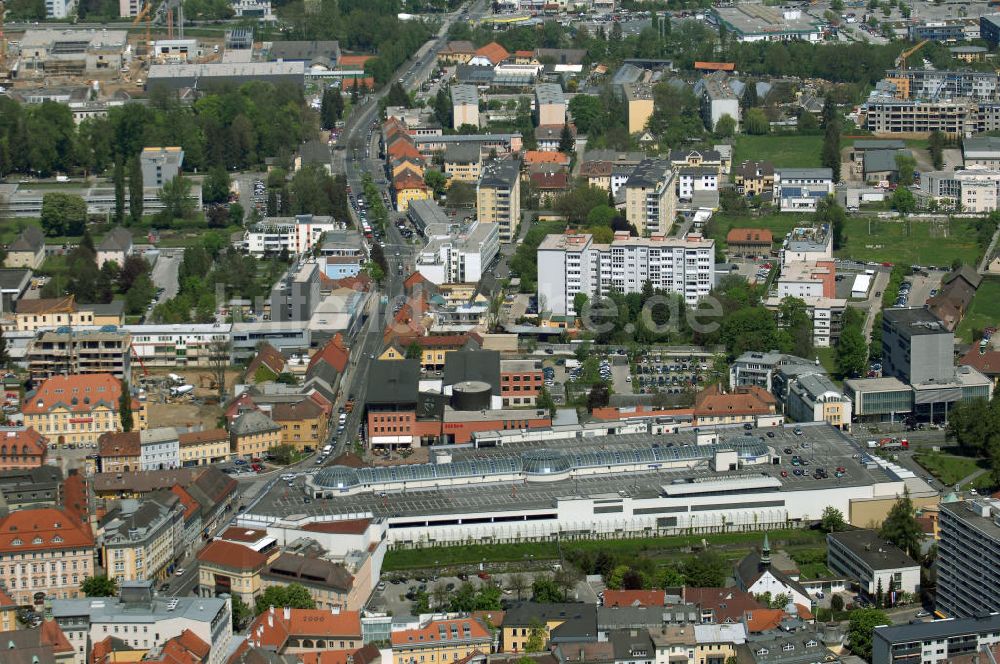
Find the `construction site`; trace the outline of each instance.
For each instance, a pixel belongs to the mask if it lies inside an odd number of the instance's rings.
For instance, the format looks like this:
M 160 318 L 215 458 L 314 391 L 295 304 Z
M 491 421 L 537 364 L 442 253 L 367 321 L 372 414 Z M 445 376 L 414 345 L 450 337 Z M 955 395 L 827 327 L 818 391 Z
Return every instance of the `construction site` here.
M 143 95 L 150 66 L 164 64 L 205 64 L 222 61 L 225 37 L 185 37 L 181 4 L 175 0 L 164 2 L 157 8 L 150 1 L 143 4 L 128 27 L 77 28 L 37 26 L 7 31 L 3 23 L 4 2 L 0 0 L 0 89 L 14 96 L 37 102 L 49 99 L 82 106 L 79 120 L 87 116 L 82 107 L 103 102 L 122 103 L 132 97 Z

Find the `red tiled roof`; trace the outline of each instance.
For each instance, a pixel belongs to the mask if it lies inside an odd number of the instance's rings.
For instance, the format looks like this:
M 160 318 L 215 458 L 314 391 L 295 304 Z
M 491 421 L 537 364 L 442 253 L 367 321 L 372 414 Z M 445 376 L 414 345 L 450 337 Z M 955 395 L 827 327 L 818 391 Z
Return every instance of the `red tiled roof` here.
M 286 610 L 282 608 L 269 608 L 256 618 L 248 630 L 248 640 L 253 646 L 274 648 L 280 651 L 289 638 L 298 637 L 326 638 L 341 637 L 361 638 L 361 623 L 359 611 L 341 611 L 335 614 L 331 610 L 290 608 Z
M 960 365 L 973 367 L 985 375 L 990 376 L 994 376 L 1000 374 L 1000 351 L 991 350 L 981 353 L 978 346 L 973 346 L 959 361 Z
M 199 562 L 212 564 L 232 569 L 246 570 L 259 569 L 263 568 L 267 561 L 266 556 L 240 544 L 219 540 L 213 540 L 196 555 Z
M 353 519 L 349 520 L 345 520 L 318 522 L 309 523 L 301 528 L 310 532 L 318 532 L 330 534 L 349 534 L 358 535 L 362 534 L 367 530 L 371 523 L 370 519 Z
M 0 587 L 0 610 L 5 609 L 14 608 L 18 606 L 16 602 Z
M 524 160 L 525 164 L 539 164 L 543 163 L 567 165 L 571 162 L 569 156 L 560 152 L 553 152 L 533 150 L 529 150 L 524 152 Z
M 141 453 L 141 439 L 139 431 L 132 431 L 128 432 L 107 432 L 100 435 L 98 439 L 98 447 L 99 453 L 102 458 L 126 457 L 139 457 Z
M 88 525 L 81 523 L 69 512 L 56 508 L 35 509 L 14 511 L 0 521 L 0 553 L 21 553 L 67 549 L 89 548 L 94 546 L 94 538 Z
M 716 62 L 694 61 L 694 68 L 697 70 L 722 71 L 731 71 L 735 70 L 735 63 Z
M 380 657 L 379 651 L 375 646 L 368 644 L 362 648 L 354 650 L 332 650 L 305 652 L 300 652 L 296 654 L 302 664 L 345 664 L 349 661 L 355 664 L 367 664 Z
M 773 241 L 772 233 L 769 229 L 746 228 L 733 228 L 727 233 L 726 244 L 764 244 L 771 245 Z
M 755 386 L 741 386 L 726 393 L 716 383 L 695 395 L 695 416 L 748 415 L 762 415 L 772 413 L 776 402 L 775 397 L 762 388 Z
M 540 189 L 545 190 L 564 190 L 569 188 L 569 175 L 564 172 L 558 172 L 556 173 L 530 173 L 530 179 L 533 184 Z
M 83 477 L 78 470 L 70 470 L 66 478 L 63 483 L 63 508 L 68 514 L 76 519 L 79 523 L 86 524 L 88 511 L 87 488 Z
M 341 79 L 341 90 L 350 91 L 354 87 L 356 82 L 359 87 L 371 90 L 375 89 L 375 78 L 368 76 L 370 77 L 345 77 Z
M 497 42 L 492 42 L 476 50 L 476 55 L 486 57 L 494 66 L 507 59 L 510 55 L 508 51 Z
M 446 643 L 451 636 L 453 626 L 462 638 L 464 627 L 468 625 L 471 638 L 491 640 L 491 636 L 485 627 L 478 621 L 472 618 L 464 619 L 450 619 L 429 621 L 426 626 L 416 629 L 397 631 L 390 634 L 393 647 L 431 644 L 436 643 Z M 442 640 L 439 635 L 439 627 L 443 627 L 445 636 Z
M 23 409 L 23 414 L 44 414 L 50 412 L 57 406 L 61 406 L 73 412 L 89 412 L 99 404 L 104 404 L 117 412 L 122 383 L 111 374 L 77 374 L 79 375 L 55 376 L 47 379 L 26 399 Z M 132 400 L 132 409 L 138 408 L 138 401 Z
M 190 518 L 199 508 L 199 503 L 185 488 L 178 484 L 171 487 L 171 492 L 178 496 L 182 505 L 185 507 L 184 518 L 186 520 Z
M 704 611 L 710 610 L 714 611 L 716 621 L 721 623 L 730 622 L 739 622 L 747 611 L 755 611 L 765 608 L 748 593 L 734 588 L 696 588 L 684 587 L 682 595 L 684 602 L 696 604 Z
M 248 380 L 253 378 L 257 371 L 261 366 L 265 367 L 275 374 L 280 374 L 284 369 L 286 365 L 286 361 L 279 351 L 265 341 L 259 348 L 257 353 L 248 365 L 244 375 Z
M 225 441 L 229 440 L 228 432 L 224 429 L 220 428 L 214 428 L 201 431 L 182 433 L 178 434 L 178 438 L 180 447 L 194 446 L 206 443 Z
M 267 536 L 267 531 L 262 529 L 252 529 L 232 526 L 223 531 L 219 536 L 220 539 L 237 543 L 243 542 L 248 543 L 254 543 Z
M 57 653 L 73 652 L 74 649 L 58 623 L 54 620 L 45 620 L 40 629 L 39 642 L 53 647 L 53 651 Z
M 665 603 L 665 596 L 663 590 L 605 590 L 604 599 L 604 606 L 609 607 L 625 607 L 629 606 L 662 607 Z
M 43 456 L 47 450 L 47 442 L 45 437 L 31 427 L 17 430 L 10 430 L 0 433 L 0 457 L 7 456 L 8 451 L 11 455 L 30 456 Z
M 321 361 L 325 362 L 335 369 L 340 373 L 343 373 L 349 361 L 350 354 L 348 349 L 345 344 L 342 333 L 337 333 L 334 337 L 329 340 L 321 349 L 310 358 L 308 369 L 311 370 L 315 364 Z
M 16 302 L 16 314 L 21 315 L 31 314 L 36 315 L 41 315 L 57 313 L 73 313 L 78 311 L 78 307 L 75 301 L 75 296 L 71 294 L 65 297 L 55 298 L 23 299 Z
M 207 661 L 210 650 L 210 645 L 206 643 L 190 630 L 185 629 L 180 635 L 165 642 L 158 657 L 151 659 L 143 659 L 142 662 L 150 664 L 201 664 Z
M 398 191 L 406 189 L 417 189 L 426 190 L 427 186 L 422 178 L 408 169 L 406 169 L 398 174 L 393 180 L 393 187 Z

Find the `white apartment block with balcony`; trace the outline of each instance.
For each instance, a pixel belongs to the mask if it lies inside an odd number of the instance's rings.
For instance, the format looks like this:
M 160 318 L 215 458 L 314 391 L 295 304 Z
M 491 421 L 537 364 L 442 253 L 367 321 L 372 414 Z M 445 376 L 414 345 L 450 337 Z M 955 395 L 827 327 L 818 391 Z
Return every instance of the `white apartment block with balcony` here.
M 625 183 L 625 211 L 628 221 L 634 225 L 641 236 L 656 233 L 669 233 L 676 215 L 677 195 L 676 172 L 667 160 L 645 159 L 637 165 Z
M 714 257 L 714 241 L 690 234 L 687 238 L 674 238 L 656 234 L 648 238 L 631 237 L 626 233 L 617 233 L 611 244 L 596 244 L 591 234 L 548 235 L 539 247 L 537 254 L 539 307 L 556 315 L 576 315 L 573 301 L 577 293 L 585 293 L 590 300 L 614 290 L 623 293 L 640 292 L 647 281 L 656 289 L 683 295 L 687 303 L 692 305 L 708 294 L 713 285 Z
M 479 282 L 485 270 L 498 254 L 500 241 L 499 224 L 474 220 L 467 224 L 434 224 L 427 227 L 426 232 L 429 242 L 419 253 L 416 260 L 416 270 L 434 284 L 468 283 L 474 284 Z
M 304 214 L 291 218 L 273 218 L 259 223 L 246 232 L 244 239 L 244 246 L 247 252 L 253 256 L 276 255 L 286 251 L 292 255 L 302 254 L 310 250 L 323 239 L 323 234 L 345 229 L 345 223 L 334 221 L 332 217 Z
M 834 185 L 832 169 L 826 168 L 807 168 L 803 169 L 775 169 L 774 193 L 773 197 L 778 203 L 780 212 L 815 212 L 819 202 L 834 193 Z

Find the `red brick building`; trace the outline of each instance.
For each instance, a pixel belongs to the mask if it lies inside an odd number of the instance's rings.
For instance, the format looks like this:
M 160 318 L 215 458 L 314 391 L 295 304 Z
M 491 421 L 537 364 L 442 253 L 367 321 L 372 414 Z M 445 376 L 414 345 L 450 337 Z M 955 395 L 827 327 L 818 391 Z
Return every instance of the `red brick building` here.
M 540 361 L 534 360 L 502 360 L 500 364 L 501 394 L 504 407 L 534 405 L 544 385 L 544 379 Z

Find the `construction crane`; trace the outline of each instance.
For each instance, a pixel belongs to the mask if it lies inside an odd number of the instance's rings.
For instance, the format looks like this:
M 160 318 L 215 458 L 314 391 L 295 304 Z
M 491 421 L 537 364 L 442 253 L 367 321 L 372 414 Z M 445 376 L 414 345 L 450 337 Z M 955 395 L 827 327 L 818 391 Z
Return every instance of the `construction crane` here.
M 904 71 L 906 69 L 907 59 L 925 46 L 930 40 L 924 39 L 914 46 L 902 52 L 896 60 L 896 67 Z
M 146 0 L 141 11 L 137 14 L 132 23 L 133 27 L 137 26 L 144 18 L 146 23 L 145 39 L 146 57 L 148 61 L 152 58 L 151 34 L 151 21 L 152 5 L 151 0 Z

